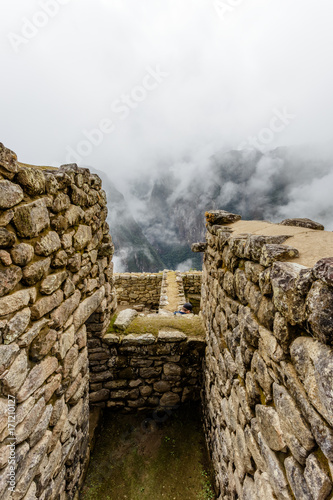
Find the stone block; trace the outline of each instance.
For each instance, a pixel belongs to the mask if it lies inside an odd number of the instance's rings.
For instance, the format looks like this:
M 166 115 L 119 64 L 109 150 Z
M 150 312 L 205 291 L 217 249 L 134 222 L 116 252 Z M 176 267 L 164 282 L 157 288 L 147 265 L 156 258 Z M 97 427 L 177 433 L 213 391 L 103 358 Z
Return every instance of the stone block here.
M 49 227 L 50 223 L 49 214 L 44 199 L 38 200 L 15 208 L 15 214 L 13 220 L 15 226 L 17 230 L 19 235 L 24 238 L 33 238 L 39 235 L 40 232 Z

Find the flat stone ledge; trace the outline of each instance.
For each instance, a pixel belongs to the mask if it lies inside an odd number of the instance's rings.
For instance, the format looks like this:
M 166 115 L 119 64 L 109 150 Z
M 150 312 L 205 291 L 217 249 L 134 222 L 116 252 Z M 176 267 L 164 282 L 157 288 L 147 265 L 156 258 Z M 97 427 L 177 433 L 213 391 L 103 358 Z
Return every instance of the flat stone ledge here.
M 123 337 L 121 341 L 122 346 L 123 345 L 150 345 L 154 343 L 155 343 L 155 336 L 152 334 L 147 333 L 149 334 L 137 335 L 133 334 L 129 334 Z
M 114 334 L 106 334 L 103 338 L 102 340 L 108 344 L 118 344 L 120 341 L 120 337 Z
M 158 336 L 158 341 L 165 342 L 179 342 L 187 340 L 187 335 L 182 332 L 178 330 L 164 329 L 163 329 L 159 331 Z

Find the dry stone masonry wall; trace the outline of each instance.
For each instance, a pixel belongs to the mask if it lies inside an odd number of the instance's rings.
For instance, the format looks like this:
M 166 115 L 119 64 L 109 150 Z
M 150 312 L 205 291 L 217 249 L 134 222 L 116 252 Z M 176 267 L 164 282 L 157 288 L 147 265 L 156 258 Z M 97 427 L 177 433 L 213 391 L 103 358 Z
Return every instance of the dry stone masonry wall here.
M 29 168 L 19 164 L 14 153 L 0 145 L 0 499 L 39 499 L 43 500 L 73 498 L 86 461 L 88 444 L 89 386 L 87 336 L 103 337 L 116 304 L 115 292 L 112 288 L 112 263 L 113 246 L 106 221 L 107 214 L 106 199 L 99 177 L 73 164 L 56 169 Z M 7 488 L 15 482 L 15 492 Z
M 114 273 L 114 282 L 117 293 L 117 301 L 119 306 L 130 305 L 139 311 L 146 309 L 158 309 L 160 299 L 162 279 L 162 273 Z
M 202 308 L 207 334 L 204 393 L 205 428 L 215 470 L 220 499 L 326 499 L 332 496 L 333 448 L 333 258 L 328 257 L 333 251 L 333 234 L 309 229 L 293 228 L 266 223 L 266 229 L 251 235 L 255 222 L 237 222 L 241 217 L 221 211 L 207 212 L 207 230 L 206 243 L 193 245 L 193 251 L 205 251 L 202 292 Z M 315 256 L 317 250 L 320 260 L 313 266 L 299 264 L 303 255 Z M 312 241 L 311 248 L 297 249 L 292 244 L 296 237 L 300 241 Z
M 167 330 L 159 333 L 157 338 L 149 333 L 140 335 L 128 334 L 129 335 L 106 334 L 103 339 L 93 339 L 89 342 L 90 376 L 91 388 L 90 401 L 91 405 L 111 408 L 128 412 L 133 411 L 151 411 L 155 409 L 168 409 L 176 407 L 180 404 L 190 400 L 195 401 L 200 399 L 200 392 L 202 381 L 202 362 L 205 346 L 205 341 L 197 337 L 187 337 L 183 332 L 171 332 Z

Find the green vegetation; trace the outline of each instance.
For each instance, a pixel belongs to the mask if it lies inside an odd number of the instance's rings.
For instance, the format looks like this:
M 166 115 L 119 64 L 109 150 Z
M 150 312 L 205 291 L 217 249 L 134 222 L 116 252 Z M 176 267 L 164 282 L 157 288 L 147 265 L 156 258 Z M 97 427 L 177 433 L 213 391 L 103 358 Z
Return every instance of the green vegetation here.
M 161 423 L 141 415 L 123 415 L 106 412 L 104 425 L 93 452 L 86 480 L 79 500 L 153 500 L 211 500 L 215 498 L 211 485 L 208 461 L 198 406 L 192 405 L 175 411 Z
M 160 329 L 166 328 L 175 329 L 183 332 L 188 336 L 205 336 L 205 330 L 201 318 L 198 316 L 194 316 L 190 318 L 179 315 L 175 316 L 162 316 L 155 314 L 157 315 L 141 316 L 137 316 L 131 323 L 125 332 L 117 332 L 113 325 L 116 318 L 116 314 L 112 319 L 107 333 L 141 334 L 150 333 L 157 336 Z

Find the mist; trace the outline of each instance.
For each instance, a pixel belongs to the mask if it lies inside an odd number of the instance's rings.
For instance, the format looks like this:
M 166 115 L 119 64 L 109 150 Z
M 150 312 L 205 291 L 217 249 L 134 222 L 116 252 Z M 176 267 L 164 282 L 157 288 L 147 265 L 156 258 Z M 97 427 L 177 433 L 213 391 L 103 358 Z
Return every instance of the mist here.
M 126 0 L 18 0 L 2 3 L 0 11 L 2 76 L 0 140 L 18 154 L 19 160 L 31 164 L 56 166 L 71 162 L 103 171 L 124 195 L 134 214 L 145 216 L 146 200 L 134 193 L 135 180 L 145 181 L 147 199 L 155 181 L 171 172 L 175 181 L 168 200 L 172 204 L 180 197 L 186 198 L 190 181 L 197 178 L 196 195 L 204 207 L 204 198 L 216 181 L 210 160 L 229 151 L 243 151 L 245 156 L 256 150 L 265 156 L 257 163 L 242 161 L 235 180 L 224 174 L 215 203 L 220 208 L 235 206 L 247 214 L 255 214 L 253 203 L 261 204 L 264 216 L 273 220 L 295 216 L 309 216 L 323 220 L 332 229 L 331 208 L 332 162 L 333 101 L 331 97 L 333 69 L 328 56 L 333 40 L 331 25 L 333 6 L 332 1 L 286 0 L 146 0 L 142 2 Z M 293 159 L 288 161 L 275 158 L 271 151 L 285 146 L 293 151 Z M 279 191 L 282 183 L 284 193 L 280 200 L 274 199 L 274 189 Z M 173 239 L 174 230 L 165 228 L 166 237 Z M 155 235 L 147 233 L 149 240 Z

